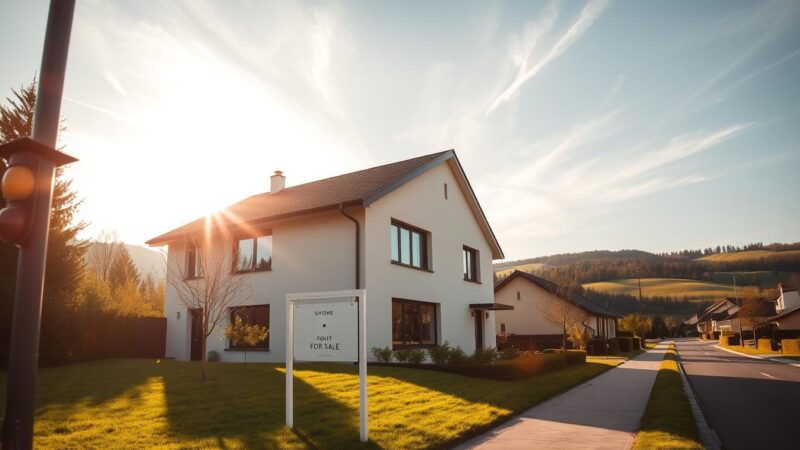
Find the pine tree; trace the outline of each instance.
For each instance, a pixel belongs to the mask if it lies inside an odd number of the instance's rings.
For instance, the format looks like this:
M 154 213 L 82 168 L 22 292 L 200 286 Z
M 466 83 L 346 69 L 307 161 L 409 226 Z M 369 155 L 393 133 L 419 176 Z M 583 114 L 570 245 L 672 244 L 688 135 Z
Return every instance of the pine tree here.
M 71 180 L 65 178 L 62 170 L 57 170 L 52 203 L 44 292 L 41 343 L 42 355 L 41 360 L 46 361 L 53 355 L 63 351 L 65 334 L 70 326 L 65 318 L 78 301 L 76 293 L 84 268 L 85 244 L 77 241 L 77 234 L 87 225 L 83 222 L 75 222 L 75 215 L 81 203 L 75 192 L 71 190 Z M 0 105 L 0 144 L 31 135 L 37 84 L 35 79 L 32 84 L 19 90 L 12 89 L 12 96 L 6 98 L 6 105 Z M 10 331 L 10 322 L 16 276 L 17 250 L 12 244 L 0 243 L 0 360 L 5 361 Z M 0 178 L 7 167 L 7 162 L 0 158 Z
M 108 281 L 112 289 L 115 289 L 129 282 L 133 282 L 137 287 L 140 281 L 138 271 L 126 247 L 123 244 L 120 248 L 109 270 Z

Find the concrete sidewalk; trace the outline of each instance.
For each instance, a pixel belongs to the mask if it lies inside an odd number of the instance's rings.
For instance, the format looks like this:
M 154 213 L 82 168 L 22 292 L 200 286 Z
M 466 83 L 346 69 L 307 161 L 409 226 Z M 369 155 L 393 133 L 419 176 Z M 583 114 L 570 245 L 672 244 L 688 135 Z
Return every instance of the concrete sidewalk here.
M 457 447 L 463 449 L 630 449 L 649 398 L 650 392 L 668 344 L 662 342 L 653 349 L 615 368 L 531 409 L 502 425 Z

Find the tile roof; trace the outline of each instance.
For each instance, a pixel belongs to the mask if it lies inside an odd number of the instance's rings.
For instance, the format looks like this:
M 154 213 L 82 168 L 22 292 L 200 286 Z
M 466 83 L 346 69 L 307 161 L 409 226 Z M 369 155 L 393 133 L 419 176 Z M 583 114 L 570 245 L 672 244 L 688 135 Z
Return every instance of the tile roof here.
M 564 298 L 559 291 L 559 285 L 549 280 L 519 270 L 515 270 L 509 276 L 496 285 L 495 292 L 496 292 L 508 283 L 513 278 L 517 276 L 521 276 L 546 290 L 551 293 L 559 297 Z M 592 314 L 608 317 L 621 317 L 621 315 L 575 292 L 570 292 L 567 299 L 579 307 Z
M 414 158 L 285 188 L 276 193 L 267 192 L 251 196 L 224 209 L 215 217 L 215 222 L 229 225 L 258 223 L 278 220 L 337 209 L 341 206 L 366 206 L 397 188 L 416 176 L 445 161 L 453 160 L 463 176 L 466 189 L 471 192 L 464 192 L 467 197 L 472 196 L 477 211 L 476 217 L 494 250 L 495 258 L 502 258 L 502 251 L 475 197 L 453 150 L 448 150 Z M 151 239 L 146 243 L 152 246 L 163 245 L 203 229 L 206 218 L 200 218 L 194 221 Z

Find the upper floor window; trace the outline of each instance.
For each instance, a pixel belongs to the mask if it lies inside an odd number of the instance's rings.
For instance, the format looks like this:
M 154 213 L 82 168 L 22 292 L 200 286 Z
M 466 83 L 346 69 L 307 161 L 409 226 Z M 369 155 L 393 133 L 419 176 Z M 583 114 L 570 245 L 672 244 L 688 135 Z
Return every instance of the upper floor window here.
M 463 245 L 462 260 L 464 280 L 477 282 L 479 281 L 478 266 L 478 256 L 479 252 L 475 249 Z
M 272 260 L 272 251 L 273 247 L 271 234 L 266 236 L 249 237 L 238 239 L 235 244 L 234 253 L 234 270 L 237 272 L 262 271 L 271 270 Z
M 427 270 L 429 268 L 428 259 L 428 245 L 429 233 L 423 230 L 393 220 L 390 227 L 391 259 L 393 262 Z
M 198 244 L 194 242 L 188 242 L 186 248 L 186 259 L 187 265 L 186 278 L 189 279 L 200 278 L 203 274 L 201 257 Z

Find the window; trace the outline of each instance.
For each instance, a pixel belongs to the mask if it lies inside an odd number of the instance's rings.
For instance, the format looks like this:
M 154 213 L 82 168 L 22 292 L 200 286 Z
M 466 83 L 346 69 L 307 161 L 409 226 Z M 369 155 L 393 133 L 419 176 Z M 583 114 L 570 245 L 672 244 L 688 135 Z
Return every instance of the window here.
M 272 235 L 266 235 L 264 236 L 243 238 L 236 241 L 234 252 L 234 264 L 235 272 L 265 271 L 271 270 L 272 258 Z
M 501 323 L 501 333 L 505 333 L 506 331 L 506 325 L 503 323 Z
M 428 233 L 423 230 L 393 221 L 390 227 L 391 260 L 396 263 L 422 269 L 428 269 Z
M 447 200 L 448 198 L 448 187 L 447 183 L 444 183 L 444 199 Z
M 463 245 L 462 260 L 464 280 L 476 282 L 479 282 L 478 269 L 478 251 Z
M 517 301 L 521 301 L 521 295 L 520 291 L 517 291 L 516 295 L 517 299 Z
M 192 242 L 187 243 L 186 252 L 187 269 L 186 276 L 187 279 L 193 279 L 203 277 L 201 258 L 198 245 Z
M 230 319 L 231 323 L 235 322 L 237 316 L 240 317 L 244 324 L 256 324 L 260 326 L 265 327 L 269 330 L 269 305 L 252 305 L 236 307 L 230 309 Z M 249 346 L 243 343 L 234 344 L 229 341 L 229 348 L 234 349 L 269 349 L 269 332 L 266 338 L 255 345 Z
M 402 299 L 392 299 L 392 346 L 410 346 L 437 345 L 436 304 Z

